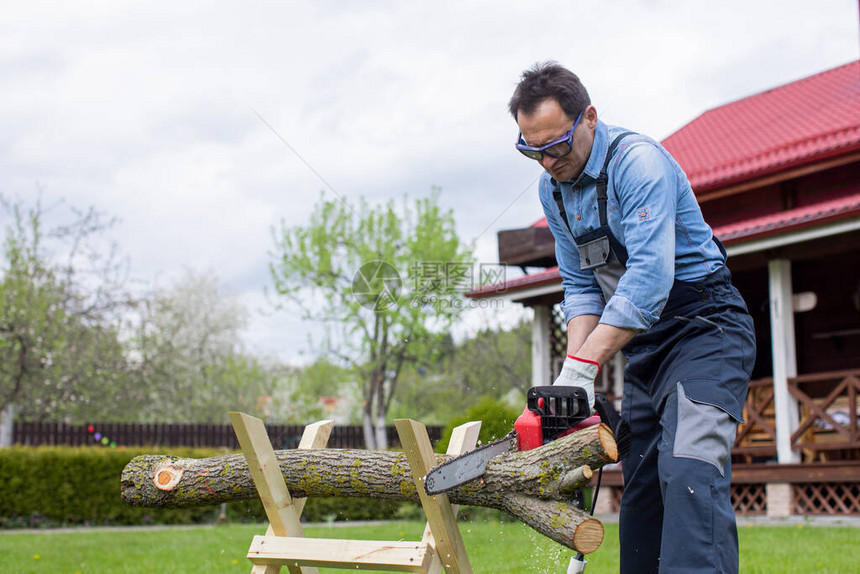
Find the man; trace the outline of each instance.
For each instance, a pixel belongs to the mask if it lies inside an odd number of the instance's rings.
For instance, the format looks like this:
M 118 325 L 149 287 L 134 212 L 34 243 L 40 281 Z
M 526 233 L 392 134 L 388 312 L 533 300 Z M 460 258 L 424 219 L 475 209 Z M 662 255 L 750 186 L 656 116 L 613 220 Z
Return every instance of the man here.
M 538 65 L 524 73 L 508 106 L 521 131 L 516 146 L 527 157 L 539 161 L 545 171 L 539 183 L 539 197 L 555 242 L 564 295 L 563 310 L 568 330 L 568 355 L 554 384 L 585 387 L 593 406 L 594 380 L 603 364 L 621 349 L 627 359 L 621 413 L 631 427 L 632 447 L 622 463 L 625 484 L 620 517 L 621 571 L 627 573 L 738 572 L 737 532 L 730 496 L 730 454 L 745 398 L 756 351 L 751 318 L 725 267 L 726 253 L 703 218 L 685 174 L 668 152 L 653 139 L 602 123 L 577 75 L 553 62 Z

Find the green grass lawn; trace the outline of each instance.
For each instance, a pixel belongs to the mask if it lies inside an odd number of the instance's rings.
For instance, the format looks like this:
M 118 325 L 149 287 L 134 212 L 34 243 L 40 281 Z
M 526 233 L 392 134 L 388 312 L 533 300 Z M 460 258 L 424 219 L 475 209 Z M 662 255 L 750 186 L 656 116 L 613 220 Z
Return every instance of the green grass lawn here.
M 31 533 L 0 532 L 0 572 L 69 574 L 108 573 L 249 573 L 251 563 L 244 557 L 253 535 L 264 533 L 263 525 L 229 525 L 187 529 L 113 530 Z M 741 570 L 744 574 L 765 573 L 853 573 L 858 571 L 858 530 L 853 528 L 821 527 L 755 527 L 740 527 Z M 572 553 L 518 522 L 463 522 L 460 527 L 475 573 L 564 573 Z M 306 527 L 306 536 L 328 538 L 356 538 L 390 540 L 419 540 L 424 522 L 394 522 L 381 525 L 330 528 L 325 526 Z M 618 572 L 617 524 L 606 524 L 606 537 L 600 549 L 589 557 L 588 574 Z M 343 570 L 322 569 L 321 572 L 335 573 Z

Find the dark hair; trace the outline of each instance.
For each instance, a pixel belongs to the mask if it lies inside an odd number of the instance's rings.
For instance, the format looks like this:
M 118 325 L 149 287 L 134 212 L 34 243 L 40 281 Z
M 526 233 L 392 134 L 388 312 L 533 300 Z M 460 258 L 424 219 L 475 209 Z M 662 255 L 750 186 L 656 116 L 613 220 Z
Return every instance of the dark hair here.
M 572 72 L 553 61 L 536 63 L 532 68 L 524 71 L 509 103 L 509 110 L 515 121 L 520 110 L 527 114 L 533 113 L 540 103 L 548 98 L 555 99 L 570 119 L 574 118 L 591 103 L 588 93 L 576 75 Z

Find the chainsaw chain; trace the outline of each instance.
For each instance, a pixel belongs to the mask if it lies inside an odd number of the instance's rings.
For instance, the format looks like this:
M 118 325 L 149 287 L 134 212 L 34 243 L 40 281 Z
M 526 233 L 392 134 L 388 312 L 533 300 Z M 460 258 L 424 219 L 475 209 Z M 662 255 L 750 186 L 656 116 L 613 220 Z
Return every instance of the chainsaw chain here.
M 512 431 L 507 435 L 500 439 L 493 441 L 453 458 L 434 467 L 428 471 L 428 475 L 432 472 L 450 465 L 458 463 L 462 459 L 466 457 L 472 456 L 485 450 L 492 448 L 501 443 L 509 442 L 509 452 L 518 450 L 517 431 Z M 451 486 L 434 493 L 433 496 L 446 493 L 458 489 L 469 482 L 481 478 L 479 476 L 462 483 Z M 425 491 L 430 488 L 432 491 L 433 481 L 432 477 L 428 483 L 425 476 Z

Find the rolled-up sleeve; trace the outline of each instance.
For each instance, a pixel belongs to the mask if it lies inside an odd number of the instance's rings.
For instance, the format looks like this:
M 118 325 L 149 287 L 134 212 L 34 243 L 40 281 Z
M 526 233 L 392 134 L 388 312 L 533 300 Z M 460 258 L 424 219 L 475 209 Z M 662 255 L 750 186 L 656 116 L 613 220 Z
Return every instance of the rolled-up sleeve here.
M 620 280 L 614 296 L 609 300 L 599 322 L 618 327 L 643 330 L 651 327 L 659 318 L 668 298 L 675 277 L 675 229 L 678 177 L 672 164 L 656 144 L 649 142 L 636 142 L 620 154 L 610 172 L 618 202 L 621 232 L 620 240 L 626 247 L 628 254 L 625 273 Z
M 599 286 L 592 272 L 580 270 L 579 253 L 568 228 L 561 220 L 558 208 L 552 196 L 552 186 L 546 173 L 541 178 L 539 188 L 539 196 L 549 228 L 555 240 L 555 252 L 564 291 L 564 300 L 561 306 L 566 324 L 575 317 L 582 315 L 601 315 L 604 311 L 605 301 Z

